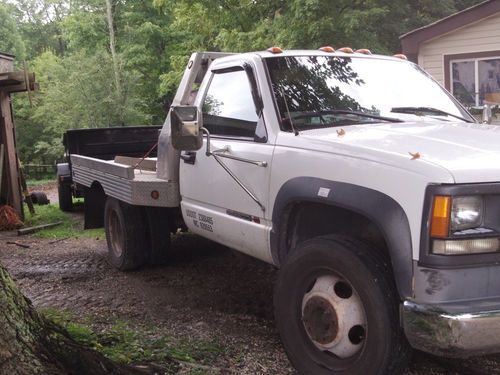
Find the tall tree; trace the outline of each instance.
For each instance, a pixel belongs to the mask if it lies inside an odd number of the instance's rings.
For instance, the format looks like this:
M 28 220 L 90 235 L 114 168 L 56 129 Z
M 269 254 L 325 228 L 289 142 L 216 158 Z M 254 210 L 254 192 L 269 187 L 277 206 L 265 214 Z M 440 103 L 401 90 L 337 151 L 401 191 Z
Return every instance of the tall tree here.
M 111 55 L 113 63 L 113 68 L 114 72 L 116 93 L 119 101 L 120 103 L 122 100 L 121 74 L 120 69 L 119 62 L 116 50 L 116 40 L 114 27 L 113 14 L 113 5 L 111 0 L 106 0 L 106 13 L 108 25 L 109 33 L 109 43 Z

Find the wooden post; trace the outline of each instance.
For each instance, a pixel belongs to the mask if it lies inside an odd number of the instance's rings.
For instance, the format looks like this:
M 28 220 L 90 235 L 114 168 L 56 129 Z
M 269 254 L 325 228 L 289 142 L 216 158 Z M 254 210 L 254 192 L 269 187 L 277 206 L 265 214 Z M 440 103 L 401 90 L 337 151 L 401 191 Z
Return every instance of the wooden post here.
M 6 92 L 0 90 L 0 141 L 4 144 L 5 152 L 5 169 L 4 174 L 8 182 L 6 187 L 7 193 L 6 195 L 8 203 L 17 211 L 20 217 L 24 217 L 23 213 L 19 172 L 18 158 L 16 150 L 16 146 L 14 124 L 11 110 L 10 95 Z
M 3 143 L 0 143 L 0 198 L 3 196 L 1 195 L 2 189 L 2 185 L 3 177 L 2 179 L 3 174 L 4 158 L 4 147 Z
M 14 121 L 10 96 L 12 92 L 34 91 L 37 87 L 34 74 L 26 71 L 18 72 L 14 71 L 14 56 L 2 53 L 0 53 L 0 144 L 3 144 L 4 148 L 3 176 L 0 180 L 1 188 L 1 194 L 0 198 L 15 209 L 20 217 L 24 219 L 23 205 L 20 176 L 20 168 L 16 146 L 16 139 Z

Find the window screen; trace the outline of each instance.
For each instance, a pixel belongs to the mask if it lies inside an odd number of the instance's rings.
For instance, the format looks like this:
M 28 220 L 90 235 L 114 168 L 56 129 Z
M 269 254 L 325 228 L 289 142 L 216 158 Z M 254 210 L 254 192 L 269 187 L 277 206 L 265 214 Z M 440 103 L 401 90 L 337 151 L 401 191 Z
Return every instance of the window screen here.
M 475 75 L 475 65 L 474 61 L 464 61 L 460 62 L 452 62 L 452 77 L 453 75 L 452 91 L 453 95 L 465 106 L 472 106 L 476 105 L 475 92 L 476 92 Z
M 481 102 L 487 102 L 500 104 L 500 58 L 495 59 L 483 60 L 478 62 L 479 93 Z

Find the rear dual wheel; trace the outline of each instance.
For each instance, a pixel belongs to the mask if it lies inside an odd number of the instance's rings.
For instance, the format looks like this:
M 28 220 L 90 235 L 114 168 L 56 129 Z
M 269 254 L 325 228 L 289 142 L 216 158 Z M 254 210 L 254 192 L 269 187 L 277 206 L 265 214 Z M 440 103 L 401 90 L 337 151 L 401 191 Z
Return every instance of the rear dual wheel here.
M 279 331 L 288 356 L 294 366 L 301 374 L 314 375 L 339 374 L 345 375 L 366 374 L 398 374 L 408 359 L 409 348 L 399 323 L 398 299 L 390 268 L 380 253 L 360 241 L 340 236 L 321 237 L 306 241 L 299 245 L 285 262 L 280 271 L 275 290 L 275 315 Z
M 108 196 L 105 206 L 104 215 L 106 237 L 108 246 L 108 258 L 111 264 L 120 271 L 136 270 L 145 264 L 162 264 L 166 262 L 170 245 L 170 228 L 168 218 L 168 212 L 160 208 L 147 208 L 128 204 Z
M 147 254 L 147 249 L 145 245 L 147 243 L 146 228 L 144 224 L 144 218 L 140 207 L 127 204 L 116 199 L 108 197 L 105 206 L 105 216 L 104 214 L 106 236 L 108 247 L 108 258 L 111 264 L 119 270 L 124 271 L 136 269 L 140 267 L 145 263 Z

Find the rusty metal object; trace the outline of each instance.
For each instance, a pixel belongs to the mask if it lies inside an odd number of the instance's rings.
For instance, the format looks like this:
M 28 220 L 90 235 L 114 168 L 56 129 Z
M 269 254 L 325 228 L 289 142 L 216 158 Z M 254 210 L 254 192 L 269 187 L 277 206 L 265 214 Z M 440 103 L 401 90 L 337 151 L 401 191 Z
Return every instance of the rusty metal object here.
M 307 334 L 314 345 L 322 351 L 329 352 L 340 358 L 348 358 L 356 354 L 362 349 L 366 335 L 367 319 L 362 302 L 358 294 L 350 283 L 338 275 L 331 273 L 317 278 L 309 292 L 304 295 L 302 303 L 302 321 Z
M 307 332 L 311 338 L 313 340 L 323 345 L 329 344 L 334 341 L 338 333 L 339 328 L 337 315 L 333 307 L 328 300 L 319 296 L 314 296 L 307 301 L 303 311 L 303 317 L 302 319 Z

